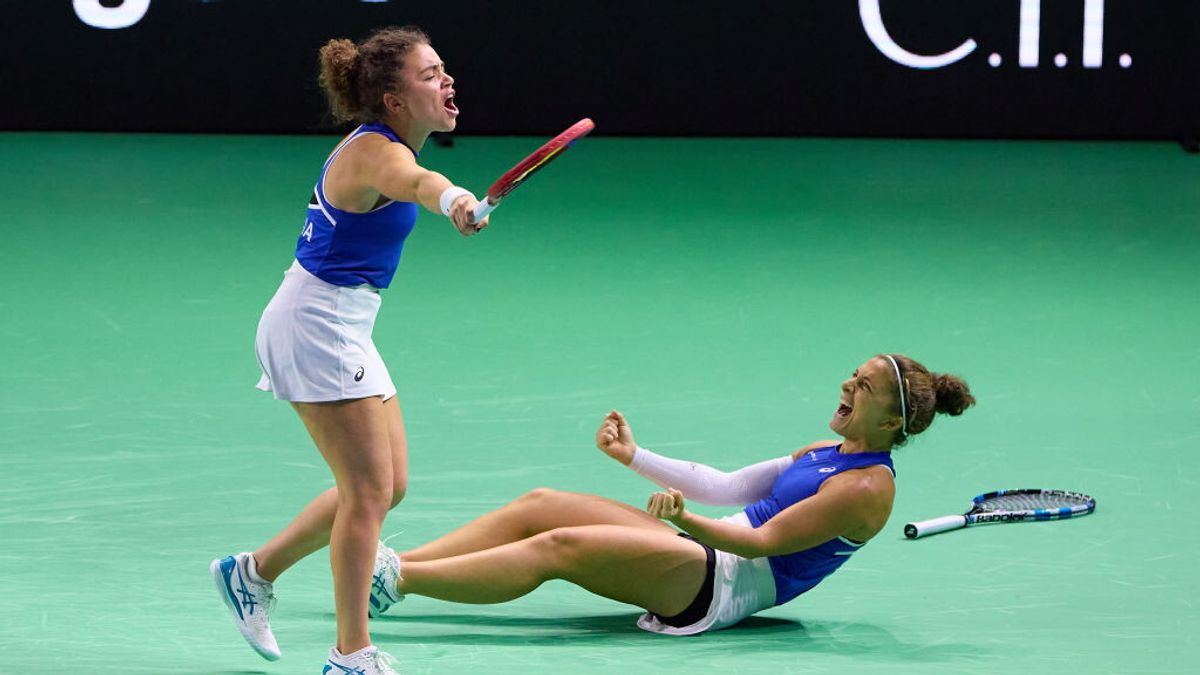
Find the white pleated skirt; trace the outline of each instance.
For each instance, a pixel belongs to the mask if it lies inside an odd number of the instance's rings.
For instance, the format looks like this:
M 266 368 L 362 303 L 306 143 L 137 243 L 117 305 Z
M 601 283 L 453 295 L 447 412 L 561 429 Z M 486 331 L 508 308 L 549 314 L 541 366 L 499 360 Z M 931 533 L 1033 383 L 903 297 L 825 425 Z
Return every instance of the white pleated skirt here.
M 284 273 L 284 280 L 262 314 L 256 336 L 256 354 L 263 374 L 256 387 L 273 393 L 276 399 L 298 402 L 326 402 L 379 396 L 385 400 L 395 395 L 396 389 L 372 339 L 372 331 L 381 302 L 379 291 L 368 287 L 342 287 L 325 282 L 308 272 L 297 261 Z

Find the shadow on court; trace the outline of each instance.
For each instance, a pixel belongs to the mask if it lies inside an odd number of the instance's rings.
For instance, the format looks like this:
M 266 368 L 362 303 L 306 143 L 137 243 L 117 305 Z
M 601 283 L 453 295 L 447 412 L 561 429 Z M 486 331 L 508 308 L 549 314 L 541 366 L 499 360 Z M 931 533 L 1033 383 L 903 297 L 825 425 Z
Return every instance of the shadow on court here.
M 789 637 L 789 647 L 797 651 L 845 656 L 868 656 L 891 661 L 916 662 L 982 661 L 994 656 L 990 651 L 973 644 L 937 642 L 927 643 L 904 641 L 883 627 L 859 622 L 831 622 L 809 621 Z M 734 637 L 741 627 L 722 632 Z
M 621 614 L 562 617 L 499 616 L 492 614 L 478 614 L 456 613 L 458 614 L 391 615 L 382 617 L 373 621 L 381 625 L 389 623 L 413 623 L 467 626 L 494 627 L 521 630 L 542 628 L 551 631 L 570 631 L 574 634 L 581 632 L 603 635 L 628 634 L 636 634 L 644 632 L 636 627 L 636 619 L 641 614 Z
M 376 638 L 387 644 L 442 643 L 477 646 L 499 646 L 523 644 L 577 646 L 583 641 L 619 643 L 624 647 L 659 649 L 669 640 L 681 640 L 691 648 L 833 654 L 843 656 L 869 655 L 907 662 L 973 661 L 989 658 L 989 653 L 976 645 L 939 643 L 935 644 L 904 642 L 883 627 L 862 623 L 800 621 L 775 617 L 752 617 L 729 629 L 683 638 L 653 635 L 637 628 L 637 613 L 564 617 L 499 616 L 487 614 L 456 613 L 386 616 L 374 621 Z M 454 633 L 409 635 L 387 629 L 409 624 L 430 624 L 457 627 Z

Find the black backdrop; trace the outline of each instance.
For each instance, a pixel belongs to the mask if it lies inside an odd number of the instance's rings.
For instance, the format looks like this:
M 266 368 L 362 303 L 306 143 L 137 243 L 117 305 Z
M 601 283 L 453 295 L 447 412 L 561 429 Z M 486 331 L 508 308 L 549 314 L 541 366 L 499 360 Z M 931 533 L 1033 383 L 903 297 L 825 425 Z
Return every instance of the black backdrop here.
M 0 2 L 5 36 L 0 43 L 0 128 L 157 131 L 308 132 L 333 130 L 315 81 L 316 49 L 330 37 L 360 38 L 377 25 L 416 23 L 426 29 L 457 81 L 461 133 L 549 133 L 585 115 L 596 119 L 599 133 L 642 135 L 811 135 L 1048 138 L 1182 138 L 1200 131 L 1200 0 L 892 0 L 652 0 L 569 0 L 374 2 L 347 0 L 151 0 L 143 16 L 129 27 L 105 29 L 86 24 L 85 15 L 119 20 L 139 12 L 132 0 Z M 916 54 L 939 55 L 972 38 L 978 46 L 957 63 L 921 70 L 893 61 L 869 38 L 862 6 L 879 5 L 884 28 L 899 47 Z M 1101 67 L 1089 69 L 1082 64 L 1085 1 L 1104 8 Z M 1019 39 L 1031 37 L 1030 26 L 1039 30 L 1037 68 L 1018 65 Z M 1040 9 L 1040 20 L 1022 29 L 1021 7 Z

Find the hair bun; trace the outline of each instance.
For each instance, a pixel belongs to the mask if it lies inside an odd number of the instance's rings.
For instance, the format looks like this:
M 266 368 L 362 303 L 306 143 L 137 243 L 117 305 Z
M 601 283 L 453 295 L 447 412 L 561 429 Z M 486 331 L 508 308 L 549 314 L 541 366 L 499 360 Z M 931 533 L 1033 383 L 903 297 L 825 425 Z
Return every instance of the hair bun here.
M 353 41 L 346 39 L 334 39 L 327 42 L 319 51 L 320 75 L 319 80 L 329 99 L 334 117 L 344 121 L 354 119 L 358 113 L 359 106 L 355 96 L 354 87 L 361 61 L 359 48 Z
M 320 75 L 319 82 L 329 102 L 332 115 L 336 120 L 363 123 L 383 120 L 388 114 L 384 101 L 385 94 L 402 91 L 404 82 L 401 74 L 407 56 L 416 45 L 429 45 L 429 38 L 420 28 L 413 26 L 388 27 L 376 30 L 358 44 L 348 39 L 332 39 L 319 50 Z
M 326 62 L 341 75 L 347 75 L 355 69 L 359 64 L 360 53 L 357 45 L 349 39 L 330 39 L 320 50 L 321 61 Z
M 961 415 L 965 410 L 976 402 L 966 382 L 956 376 L 947 374 L 937 374 L 932 377 L 936 398 L 934 407 L 935 412 L 955 416 Z

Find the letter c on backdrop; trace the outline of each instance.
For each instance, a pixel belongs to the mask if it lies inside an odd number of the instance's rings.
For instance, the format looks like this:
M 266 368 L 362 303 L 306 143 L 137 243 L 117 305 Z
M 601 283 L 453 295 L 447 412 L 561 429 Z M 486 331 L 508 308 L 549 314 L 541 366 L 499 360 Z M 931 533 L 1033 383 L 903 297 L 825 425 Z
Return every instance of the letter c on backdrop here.
M 892 60 L 908 67 L 922 69 L 931 69 L 943 67 L 959 61 L 975 50 L 977 43 L 972 39 L 968 39 L 952 51 L 932 56 L 919 55 L 906 50 L 895 42 L 887 31 L 881 15 L 880 0 L 859 0 L 860 16 L 868 36 L 879 51 Z
M 81 21 L 90 26 L 103 29 L 116 29 L 127 28 L 136 24 L 144 17 L 150 5 L 150 0 L 124 0 L 118 7 L 107 7 L 101 4 L 100 0 L 73 0 L 73 9 Z

